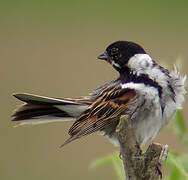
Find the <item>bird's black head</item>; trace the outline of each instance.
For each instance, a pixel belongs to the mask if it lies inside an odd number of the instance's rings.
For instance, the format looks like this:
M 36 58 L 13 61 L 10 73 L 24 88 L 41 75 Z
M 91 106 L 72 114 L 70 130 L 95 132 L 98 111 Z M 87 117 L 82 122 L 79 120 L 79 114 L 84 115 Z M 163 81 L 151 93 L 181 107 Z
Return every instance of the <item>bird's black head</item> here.
M 127 64 L 130 58 L 134 56 L 136 54 L 146 54 L 145 50 L 139 45 L 133 42 L 127 41 L 118 41 L 113 43 L 106 48 L 105 52 L 98 56 L 97 58 L 100 59 L 105 60 L 111 64 L 112 64 L 115 69 L 119 71 L 121 71 L 122 68 L 126 67 Z

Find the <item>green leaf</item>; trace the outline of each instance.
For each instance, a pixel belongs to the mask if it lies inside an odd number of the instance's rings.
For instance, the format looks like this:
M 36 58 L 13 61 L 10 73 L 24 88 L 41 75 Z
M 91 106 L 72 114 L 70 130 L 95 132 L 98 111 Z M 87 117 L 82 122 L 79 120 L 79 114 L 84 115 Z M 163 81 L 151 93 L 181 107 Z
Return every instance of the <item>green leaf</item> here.
M 111 156 L 107 156 L 103 158 L 101 158 L 96 160 L 91 163 L 90 167 L 93 168 L 99 167 L 103 165 L 112 163 L 112 159 Z
M 172 169 L 171 176 L 170 175 L 169 180 L 182 180 L 183 177 L 181 173 L 177 167 L 175 165 Z
M 181 180 L 183 179 L 188 180 L 188 175 L 184 167 L 184 165 L 185 165 L 181 159 L 181 155 L 179 153 L 173 152 L 169 152 L 168 155 L 167 162 L 166 160 L 166 165 L 171 167 L 172 168 L 171 177 L 170 175 L 170 180 Z

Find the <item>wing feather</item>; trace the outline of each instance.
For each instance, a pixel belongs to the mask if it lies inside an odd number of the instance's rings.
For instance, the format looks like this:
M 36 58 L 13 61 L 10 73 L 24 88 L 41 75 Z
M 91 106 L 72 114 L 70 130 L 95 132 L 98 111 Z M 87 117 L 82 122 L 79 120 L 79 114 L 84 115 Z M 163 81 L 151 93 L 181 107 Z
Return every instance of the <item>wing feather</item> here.
M 130 104 L 134 103 L 135 98 L 136 96 L 136 92 L 132 89 L 126 88 L 122 88 L 120 85 L 117 89 L 117 87 L 109 91 L 105 91 L 100 95 L 96 101 L 89 106 L 88 106 L 87 110 L 82 113 L 72 126 L 69 131 L 69 135 L 71 136 L 61 147 L 70 142 L 81 137 L 103 129 L 106 126 L 115 121 L 119 120 L 120 116 L 124 114 L 128 111 L 129 107 Z

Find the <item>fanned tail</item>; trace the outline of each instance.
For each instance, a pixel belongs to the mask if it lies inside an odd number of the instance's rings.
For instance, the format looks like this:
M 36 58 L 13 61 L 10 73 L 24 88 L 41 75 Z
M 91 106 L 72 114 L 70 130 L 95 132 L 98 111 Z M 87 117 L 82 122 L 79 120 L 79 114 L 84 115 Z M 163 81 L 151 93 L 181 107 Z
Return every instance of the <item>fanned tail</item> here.
M 51 98 L 47 97 L 28 94 L 14 94 L 13 96 L 22 101 L 25 102 L 25 103 L 16 109 L 12 116 L 13 117 L 12 121 L 18 121 L 21 123 L 18 125 L 40 124 L 43 123 L 55 122 L 59 121 L 74 120 L 86 109 L 91 102 L 88 101 L 90 100 L 82 99 L 67 99 Z

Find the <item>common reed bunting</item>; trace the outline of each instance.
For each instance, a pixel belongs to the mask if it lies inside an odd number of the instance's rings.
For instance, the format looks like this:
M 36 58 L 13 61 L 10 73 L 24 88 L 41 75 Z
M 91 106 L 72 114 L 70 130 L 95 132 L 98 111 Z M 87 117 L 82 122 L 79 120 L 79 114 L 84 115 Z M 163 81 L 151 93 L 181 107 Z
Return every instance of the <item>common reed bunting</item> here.
M 28 94 L 14 94 L 15 97 L 25 103 L 16 110 L 13 115 L 13 121 L 19 121 L 20 125 L 45 123 L 50 122 L 73 120 L 74 122 L 72 126 L 69 130 L 70 137 L 62 146 L 66 145 L 72 141 L 97 131 L 101 131 L 118 145 L 116 129 L 120 119 L 120 117 L 124 115 L 131 120 L 133 130 L 135 134 L 137 142 L 140 144 L 144 144 L 149 140 L 155 137 L 164 126 L 172 119 L 175 114 L 177 109 L 181 109 L 184 98 L 186 92 L 185 87 L 186 76 L 182 77 L 176 68 L 171 72 L 156 63 L 146 52 L 141 46 L 133 42 L 125 41 L 117 41 L 108 46 L 104 52 L 97 57 L 98 59 L 103 60 L 111 64 L 115 70 L 119 72 L 119 76 L 117 79 L 107 83 L 96 89 L 88 96 L 80 98 L 52 98 Z

